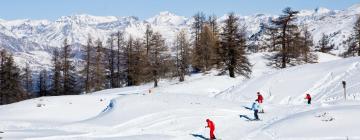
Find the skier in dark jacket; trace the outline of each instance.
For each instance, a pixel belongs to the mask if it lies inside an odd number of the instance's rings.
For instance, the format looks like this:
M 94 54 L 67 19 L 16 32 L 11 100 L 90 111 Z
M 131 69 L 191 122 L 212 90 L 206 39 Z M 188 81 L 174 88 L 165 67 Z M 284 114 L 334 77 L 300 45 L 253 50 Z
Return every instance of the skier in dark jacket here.
M 215 124 L 213 123 L 214 122 L 209 119 L 206 119 L 207 125 L 205 128 L 209 128 L 210 130 L 210 140 L 212 140 L 216 139 L 215 134 L 214 136 Z
M 311 104 L 311 97 L 309 93 L 307 93 L 305 99 L 307 99 L 307 103 L 310 104 Z

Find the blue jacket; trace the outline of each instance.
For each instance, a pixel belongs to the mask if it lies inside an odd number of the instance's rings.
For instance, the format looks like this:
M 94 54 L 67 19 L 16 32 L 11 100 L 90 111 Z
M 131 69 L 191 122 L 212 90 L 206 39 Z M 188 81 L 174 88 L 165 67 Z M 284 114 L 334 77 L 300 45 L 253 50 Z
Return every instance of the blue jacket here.
M 256 102 L 255 101 L 252 105 L 252 108 L 250 109 L 255 110 L 259 110 L 260 107 L 258 103 Z

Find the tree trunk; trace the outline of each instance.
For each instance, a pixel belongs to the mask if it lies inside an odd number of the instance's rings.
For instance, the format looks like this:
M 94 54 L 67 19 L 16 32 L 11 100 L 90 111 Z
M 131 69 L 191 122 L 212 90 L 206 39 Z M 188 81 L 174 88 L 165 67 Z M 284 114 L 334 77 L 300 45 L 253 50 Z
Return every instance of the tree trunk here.
M 183 71 L 180 75 L 179 80 L 181 82 L 182 82 L 186 79 L 184 79 L 184 75 Z
M 360 37 L 358 40 L 358 56 L 360 56 Z
M 121 45 L 120 36 L 120 32 L 118 32 L 117 37 L 117 55 L 116 53 L 117 57 L 117 68 L 116 83 L 116 87 L 120 87 L 121 85 L 121 78 L 120 80 L 121 76 L 121 72 L 120 74 L 121 68 L 121 59 L 120 61 L 121 57 L 120 59 L 121 51 Z
M 229 76 L 233 78 L 235 78 L 235 74 L 234 69 L 233 67 L 229 67 Z
M 284 26 L 283 29 L 282 44 L 282 61 L 281 68 L 286 68 L 286 52 L 287 54 L 286 49 L 286 26 Z
M 157 87 L 158 87 L 158 81 L 155 77 L 154 79 L 154 88 Z

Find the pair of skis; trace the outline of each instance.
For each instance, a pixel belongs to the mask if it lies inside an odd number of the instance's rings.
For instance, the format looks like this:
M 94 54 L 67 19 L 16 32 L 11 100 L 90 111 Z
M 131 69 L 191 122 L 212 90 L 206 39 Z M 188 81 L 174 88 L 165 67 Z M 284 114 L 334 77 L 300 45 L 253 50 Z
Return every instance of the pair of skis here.
M 240 118 L 244 118 L 248 120 L 246 121 L 262 121 L 259 119 L 255 119 L 248 117 L 250 116 L 244 115 L 240 115 Z M 252 110 L 252 108 L 245 106 L 243 106 L 245 109 Z M 261 112 L 258 113 L 265 113 L 261 111 Z
M 248 117 L 250 116 L 244 115 L 240 115 L 240 118 L 244 118 L 248 121 L 262 121 L 259 119 L 255 119 Z

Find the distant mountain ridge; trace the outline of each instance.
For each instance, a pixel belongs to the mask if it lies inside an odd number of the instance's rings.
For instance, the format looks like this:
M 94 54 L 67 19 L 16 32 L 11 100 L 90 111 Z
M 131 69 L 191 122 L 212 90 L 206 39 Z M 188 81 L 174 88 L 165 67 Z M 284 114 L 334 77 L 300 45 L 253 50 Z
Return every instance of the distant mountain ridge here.
M 68 38 L 69 42 L 73 44 L 85 44 L 89 34 L 94 39 L 99 39 L 105 41 L 110 34 L 119 31 L 124 31 L 126 35 L 141 38 L 145 30 L 147 25 L 151 25 L 155 31 L 159 31 L 164 36 L 168 42 L 172 42 L 177 32 L 182 29 L 190 30 L 191 24 L 194 20 L 190 17 L 186 17 L 177 15 L 166 11 L 145 20 L 141 20 L 132 16 L 126 17 L 104 16 L 95 16 L 83 14 L 79 15 L 64 16 L 54 21 L 46 20 L 32 20 L 28 19 L 10 20 L 0 20 L 0 48 L 5 48 L 18 54 L 26 53 L 33 55 L 37 55 L 37 53 L 28 53 L 32 51 L 43 51 L 49 53 L 52 48 L 61 46 L 65 38 Z M 337 45 L 334 52 L 338 54 L 344 51 L 343 41 L 350 35 L 353 28 L 353 24 L 360 13 L 360 4 L 356 4 L 344 10 L 332 10 L 320 7 L 313 10 L 300 10 L 298 17 L 297 24 L 307 25 L 314 38 L 314 44 L 320 39 L 322 33 L 328 34 L 332 36 L 331 42 Z M 261 24 L 269 24 L 270 20 L 277 17 L 276 15 L 257 14 L 249 16 L 239 16 L 241 23 L 247 26 L 247 33 L 249 37 L 259 33 Z M 217 18 L 219 23 L 225 19 L 226 15 Z M 44 65 L 49 65 L 49 62 L 38 62 L 39 66 Z M 14 55 L 19 59 L 26 60 L 20 55 Z

